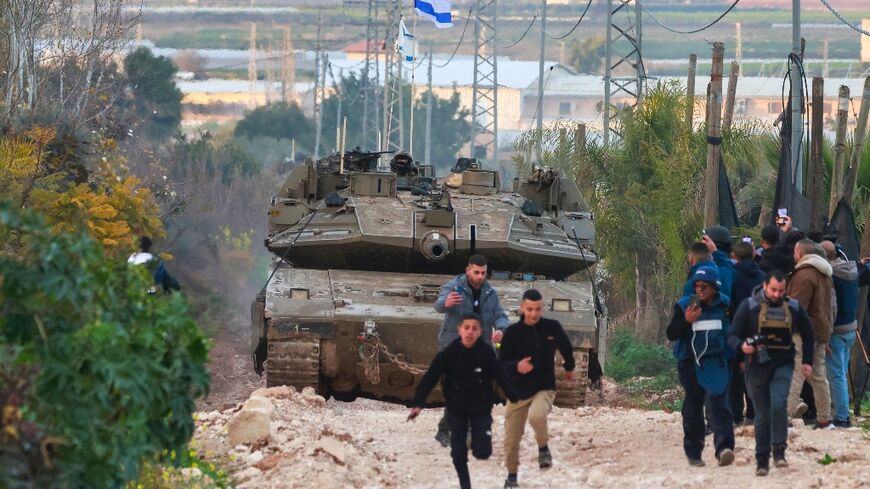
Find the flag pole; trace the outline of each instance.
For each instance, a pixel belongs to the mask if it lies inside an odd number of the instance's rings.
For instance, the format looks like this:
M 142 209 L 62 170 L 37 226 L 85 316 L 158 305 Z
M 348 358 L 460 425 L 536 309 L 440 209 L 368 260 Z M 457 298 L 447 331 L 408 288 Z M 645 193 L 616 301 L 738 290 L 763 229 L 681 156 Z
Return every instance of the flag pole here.
M 410 100 L 409 145 L 409 153 L 413 161 L 414 149 L 414 118 L 415 96 L 415 85 L 416 61 L 416 49 L 418 40 L 415 33 L 416 32 L 417 14 L 413 15 L 412 28 L 412 35 L 414 36 L 414 40 L 412 52 L 411 73 L 411 84 L 410 88 L 411 92 Z

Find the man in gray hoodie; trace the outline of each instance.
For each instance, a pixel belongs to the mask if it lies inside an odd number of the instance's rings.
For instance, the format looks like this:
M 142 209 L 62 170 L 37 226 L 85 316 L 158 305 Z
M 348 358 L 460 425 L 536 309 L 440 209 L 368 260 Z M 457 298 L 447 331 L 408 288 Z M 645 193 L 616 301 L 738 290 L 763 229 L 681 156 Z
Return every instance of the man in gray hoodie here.
M 832 267 L 834 291 L 836 292 L 836 309 L 832 335 L 829 343 L 830 347 L 826 358 L 827 376 L 830 385 L 834 411 L 833 424 L 839 428 L 847 428 L 851 426 L 849 415 L 849 392 L 847 376 L 851 350 L 856 338 L 858 294 L 859 289 L 857 263 L 839 258 L 834 242 L 824 240 L 821 244 Z

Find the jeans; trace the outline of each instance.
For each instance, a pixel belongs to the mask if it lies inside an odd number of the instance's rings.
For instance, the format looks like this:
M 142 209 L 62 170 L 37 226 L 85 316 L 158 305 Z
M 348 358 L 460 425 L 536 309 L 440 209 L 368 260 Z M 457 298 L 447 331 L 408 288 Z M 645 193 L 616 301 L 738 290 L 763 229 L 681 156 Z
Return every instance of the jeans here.
M 709 397 L 712 409 L 712 422 L 715 451 L 717 458 L 723 449 L 734 449 L 734 435 L 732 414 L 726 400 L 728 392 L 716 395 L 707 393 L 702 386 L 698 383 L 694 364 L 692 359 L 680 361 L 677 366 L 680 381 L 686 391 L 682 409 L 684 436 L 684 450 L 689 459 L 700 459 L 704 446 L 705 433 L 704 408 L 705 397 Z
M 745 381 L 745 375 L 740 366 L 740 362 L 736 359 L 729 361 L 732 374 L 732 379 L 729 388 L 729 398 L 734 421 L 735 423 L 739 423 L 745 420 L 753 420 L 755 415 L 753 405 L 751 400 L 748 396 Z M 744 414 L 744 404 L 745 406 L 745 417 Z
M 451 434 L 451 457 L 459 479 L 461 489 L 470 489 L 471 485 L 468 467 L 468 456 L 467 433 L 470 426 L 471 434 L 471 449 L 474 457 L 483 460 L 488 459 L 492 453 L 492 435 L 491 430 L 492 418 L 489 412 L 479 413 L 463 413 L 451 411 L 447 411 L 447 417 L 450 424 Z
M 830 383 L 834 413 L 833 420 L 844 422 L 849 419 L 849 392 L 847 374 L 852 347 L 856 338 L 856 330 L 848 333 L 832 335 L 830 342 L 831 352 L 827 354 L 827 377 Z
M 755 410 L 755 416 L 756 460 L 766 462 L 769 458 L 772 447 L 783 453 L 787 445 L 788 414 L 787 409 L 787 403 L 794 367 L 791 363 L 776 367 L 769 362 L 762 365 L 755 363 L 748 365 L 745 379 L 748 392 L 753 402 Z

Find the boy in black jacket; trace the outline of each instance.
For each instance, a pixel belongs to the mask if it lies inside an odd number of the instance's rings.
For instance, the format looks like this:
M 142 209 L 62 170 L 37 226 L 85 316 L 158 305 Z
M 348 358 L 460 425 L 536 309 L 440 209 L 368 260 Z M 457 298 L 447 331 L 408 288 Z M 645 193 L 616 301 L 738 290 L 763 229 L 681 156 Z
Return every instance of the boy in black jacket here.
M 506 384 L 498 364 L 498 360 L 492 347 L 479 340 L 482 330 L 480 317 L 474 313 L 467 313 L 462 316 L 458 327 L 459 337 L 436 355 L 417 388 L 414 401 L 408 419 L 412 420 L 417 417 L 426 403 L 426 398 L 439 380 L 444 377 L 443 384 L 447 416 L 451 432 L 451 455 L 462 489 L 470 489 L 471 485 L 467 462 L 467 431 L 471 428 L 471 450 L 476 459 L 488 459 L 492 452 L 491 433 L 491 410 L 495 397 L 492 383 L 494 379 L 502 388 L 510 399 L 517 400 L 512 387 Z
M 554 356 L 557 349 L 564 359 L 565 378 L 571 381 L 575 364 L 571 343 L 559 321 L 542 318 L 543 298 L 539 290 L 529 289 L 524 293 L 521 304 L 521 320 L 507 328 L 502 340 L 500 358 L 510 384 L 516 389 L 519 400 L 508 402 L 505 411 L 505 451 L 508 474 L 504 487 L 519 487 L 517 477 L 519 462 L 519 448 L 527 418 L 534 431 L 539 450 L 539 465 L 542 469 L 552 466 L 552 459 L 548 446 L 547 416 L 552 408 L 556 395 L 555 368 Z

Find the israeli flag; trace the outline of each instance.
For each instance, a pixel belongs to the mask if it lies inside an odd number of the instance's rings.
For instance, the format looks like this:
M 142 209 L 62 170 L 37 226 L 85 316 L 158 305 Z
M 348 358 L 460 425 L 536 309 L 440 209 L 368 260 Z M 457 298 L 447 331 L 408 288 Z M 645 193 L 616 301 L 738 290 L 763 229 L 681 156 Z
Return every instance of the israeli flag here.
M 403 19 L 400 19 L 400 33 L 398 50 L 404 56 L 404 61 L 409 62 L 414 61 L 416 53 L 416 39 L 414 35 L 410 33 L 406 27 Z
M 437 28 L 447 28 L 452 27 L 451 4 L 451 0 L 414 0 L 415 9 L 418 15 L 432 21 Z

